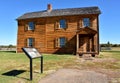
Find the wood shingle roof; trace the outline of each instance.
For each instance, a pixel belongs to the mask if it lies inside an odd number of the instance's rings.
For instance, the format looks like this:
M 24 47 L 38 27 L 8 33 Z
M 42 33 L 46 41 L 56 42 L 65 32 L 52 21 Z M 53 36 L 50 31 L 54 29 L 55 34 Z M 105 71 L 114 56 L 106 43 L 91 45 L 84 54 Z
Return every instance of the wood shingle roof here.
M 56 9 L 49 11 L 46 10 L 42 11 L 34 12 L 26 13 L 23 15 L 17 18 L 17 20 L 26 19 L 36 18 L 45 17 L 61 16 L 77 15 L 90 14 L 100 14 L 101 12 L 99 8 L 97 7 L 84 7 L 80 8 L 72 8 L 60 9 Z

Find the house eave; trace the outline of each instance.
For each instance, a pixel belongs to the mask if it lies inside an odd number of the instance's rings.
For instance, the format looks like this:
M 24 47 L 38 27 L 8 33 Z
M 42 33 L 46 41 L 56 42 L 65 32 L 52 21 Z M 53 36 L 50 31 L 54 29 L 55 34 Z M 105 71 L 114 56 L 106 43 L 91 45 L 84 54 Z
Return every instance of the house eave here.
M 46 16 L 40 17 L 42 16 L 38 17 L 34 17 L 22 18 L 18 19 L 20 18 L 15 19 L 18 21 L 21 20 L 33 19 L 44 18 L 50 17 L 54 17 L 67 16 L 81 16 L 85 15 L 83 16 L 88 15 L 100 15 L 98 14 L 74 14 L 72 15 L 62 15 L 50 16 Z

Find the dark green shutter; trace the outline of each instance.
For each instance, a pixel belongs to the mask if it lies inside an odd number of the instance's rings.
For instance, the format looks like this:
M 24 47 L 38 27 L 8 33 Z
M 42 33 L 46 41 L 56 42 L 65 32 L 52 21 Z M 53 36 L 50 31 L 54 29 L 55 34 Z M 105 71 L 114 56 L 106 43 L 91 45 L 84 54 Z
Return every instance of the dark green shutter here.
M 59 28 L 59 24 L 57 20 L 54 25 L 55 30 L 57 30 Z
M 24 29 L 25 32 L 28 31 L 28 24 L 25 24 Z
M 59 47 L 60 43 L 59 45 L 60 41 L 59 43 L 59 38 L 55 38 L 55 48 Z
M 28 43 L 27 39 L 28 41 L 27 37 L 24 41 L 24 47 L 28 47 L 27 43 L 28 45 Z
M 35 38 L 33 38 L 33 47 L 35 47 Z

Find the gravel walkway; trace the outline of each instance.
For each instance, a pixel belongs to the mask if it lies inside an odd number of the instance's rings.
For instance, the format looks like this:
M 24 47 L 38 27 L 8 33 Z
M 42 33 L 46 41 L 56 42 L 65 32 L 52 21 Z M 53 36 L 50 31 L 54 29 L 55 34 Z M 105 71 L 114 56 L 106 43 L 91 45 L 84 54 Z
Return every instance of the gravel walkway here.
M 56 72 L 49 75 L 39 81 L 39 83 L 108 83 L 107 76 L 103 74 L 94 72 L 95 71 L 90 71 L 86 70 L 88 71 L 84 70 L 70 69 L 61 69 L 57 71 Z

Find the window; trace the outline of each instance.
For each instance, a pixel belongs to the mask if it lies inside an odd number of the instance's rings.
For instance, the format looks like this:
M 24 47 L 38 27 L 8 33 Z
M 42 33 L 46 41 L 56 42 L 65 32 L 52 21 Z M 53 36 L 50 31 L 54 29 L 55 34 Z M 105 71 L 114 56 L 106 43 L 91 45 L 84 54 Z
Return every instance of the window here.
M 65 47 L 66 43 L 66 38 L 64 37 L 59 37 L 61 38 L 56 38 L 55 43 L 55 47 Z
M 28 46 L 29 47 L 33 47 L 34 45 L 34 38 L 28 38 L 28 39 L 27 43 L 29 44 L 27 44 Z
M 34 22 L 29 22 L 28 25 L 28 30 L 34 30 L 34 25 L 35 27 Z
M 60 27 L 58 28 L 62 28 L 65 29 L 66 27 L 66 20 L 63 19 L 59 21 L 59 22 Z
M 86 27 L 90 27 L 90 19 L 88 18 L 83 18 L 83 26 Z
M 60 37 L 59 39 L 60 43 L 60 47 L 64 47 L 66 42 L 66 38 L 64 37 Z

